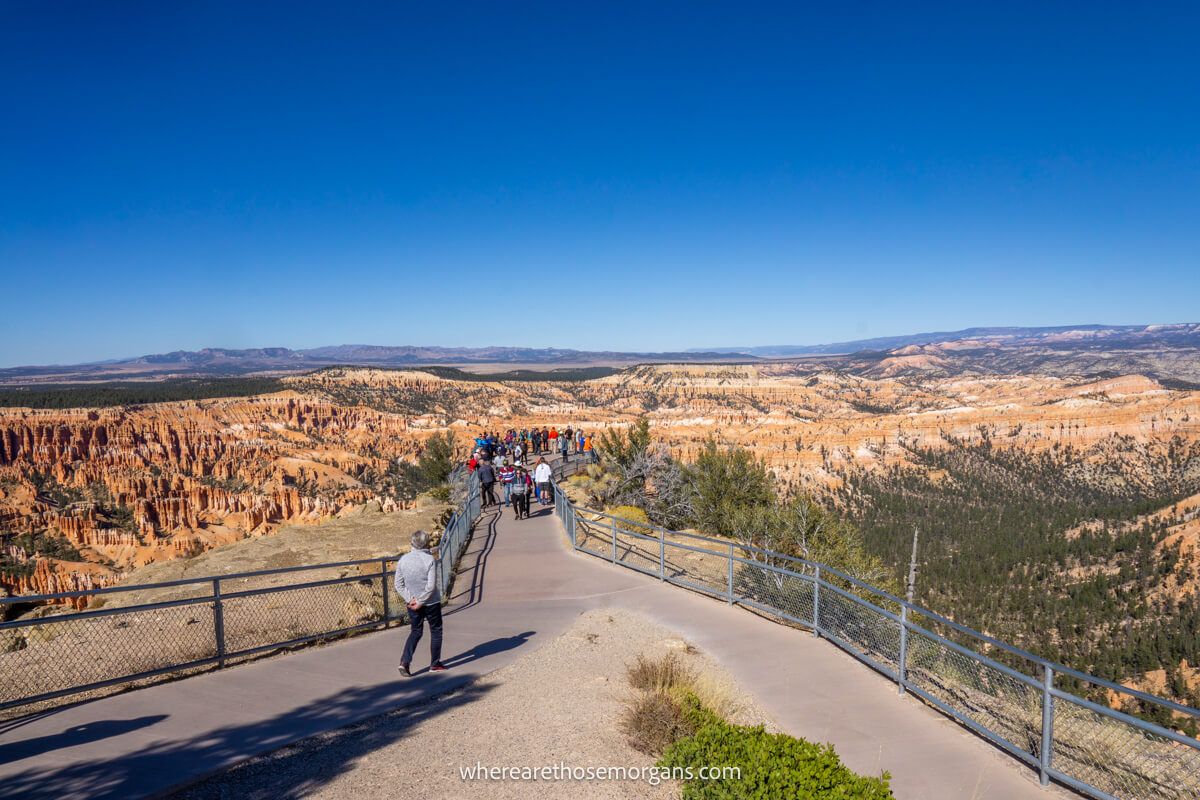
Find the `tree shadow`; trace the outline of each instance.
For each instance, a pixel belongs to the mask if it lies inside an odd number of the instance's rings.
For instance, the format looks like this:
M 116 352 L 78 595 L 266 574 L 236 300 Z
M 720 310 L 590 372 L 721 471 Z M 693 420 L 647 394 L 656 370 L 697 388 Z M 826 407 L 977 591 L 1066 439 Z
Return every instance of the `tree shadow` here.
M 49 766 L 36 766 L 5 777 L 0 784 L 0 798 L 7 800 L 123 799 L 149 795 L 162 796 L 165 787 L 180 787 L 210 775 L 214 776 L 177 794 L 189 798 L 267 798 L 298 797 L 316 789 L 353 766 L 356 760 L 405 737 L 410 729 L 424 720 L 478 699 L 490 689 L 467 683 L 466 677 L 430 675 L 418 680 L 399 680 L 378 686 L 350 689 L 268 719 L 201 732 L 189 740 L 157 742 L 135 752 L 112 758 L 96 758 Z M 228 769 L 248 758 L 253 760 L 234 769 Z
M 516 648 L 526 643 L 537 632 L 533 631 L 527 631 L 516 635 L 494 639 L 478 645 L 467 651 L 443 660 L 444 664 L 449 667 L 461 666 L 484 657 Z
M 58 733 L 0 745 L 0 763 L 7 763 L 106 738 L 121 735 L 145 727 L 153 725 L 167 718 L 167 714 L 159 714 L 130 719 L 97 721 L 74 726 Z

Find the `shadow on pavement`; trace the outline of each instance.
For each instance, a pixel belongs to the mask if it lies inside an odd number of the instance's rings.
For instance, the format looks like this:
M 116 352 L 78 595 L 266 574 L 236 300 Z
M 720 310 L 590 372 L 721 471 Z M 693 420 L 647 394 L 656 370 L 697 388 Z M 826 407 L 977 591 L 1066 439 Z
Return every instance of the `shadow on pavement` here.
M 274 751 L 271 755 L 219 774 L 174 795 L 181 798 L 267 798 L 298 797 L 324 785 L 368 753 L 403 738 L 412 727 L 422 721 L 480 698 L 489 689 L 468 685 L 464 679 L 438 674 L 345 691 L 265 720 L 200 732 L 187 740 L 157 742 L 129 755 L 29 769 L 9 776 L 0 785 L 0 799 L 58 800 L 62 798 L 123 799 L 158 794 L 161 786 L 179 786 L 230 767 L 247 758 Z M 83 735 L 70 729 L 47 740 Z M 127 722 L 158 721 L 154 716 Z M 455 689 L 461 690 L 440 699 L 433 699 Z M 275 690 L 287 692 L 283 684 Z M 376 717 L 362 722 L 364 716 Z
M 482 538 L 481 544 L 476 548 L 475 541 L 480 538 L 478 530 L 474 535 L 470 547 L 461 557 L 453 586 L 454 591 L 449 598 L 450 608 L 443 613 L 447 616 L 464 610 L 482 602 L 487 559 L 494 548 L 497 538 L 497 526 L 501 513 L 497 512 L 486 520 L 486 533 Z
M 59 733 L 0 745 L 0 763 L 7 763 L 106 738 L 121 735 L 145 727 L 153 725 L 167 718 L 167 714 L 157 714 L 134 719 L 114 720 L 106 720 L 74 726 Z
M 533 631 L 527 631 L 513 636 L 494 639 L 480 644 L 465 652 L 443 660 L 444 664 L 449 667 L 461 666 L 484 657 L 516 648 L 526 643 L 537 632 Z

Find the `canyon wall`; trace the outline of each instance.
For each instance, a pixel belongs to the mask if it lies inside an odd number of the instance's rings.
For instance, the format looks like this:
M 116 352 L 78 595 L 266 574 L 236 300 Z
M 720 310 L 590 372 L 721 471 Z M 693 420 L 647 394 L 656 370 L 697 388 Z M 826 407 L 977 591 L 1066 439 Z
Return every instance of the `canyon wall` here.
M 63 411 L 8 409 L 0 411 L 0 529 L 9 534 L 37 534 L 43 543 L 61 537 L 77 552 L 73 560 L 40 556 L 29 547 L 10 545 L 9 568 L 0 578 L 8 590 L 19 593 L 64 591 L 108 585 L 130 567 L 168 558 L 185 557 L 246 536 L 267 533 L 283 522 L 320 521 L 351 505 L 377 499 L 385 509 L 395 507 L 395 500 L 381 496 L 368 477 L 385 470 L 391 460 L 415 456 L 423 436 L 411 432 L 406 418 L 363 407 L 348 407 L 288 392 L 258 398 L 157 404 L 142 407 Z
M 595 432 L 648 416 L 654 436 L 686 460 L 709 438 L 750 448 L 787 483 L 819 489 L 837 487 L 846 468 L 876 469 L 910 462 L 914 448 L 941 447 L 954 439 L 1035 450 L 1072 447 L 1127 480 L 1138 480 L 1159 451 L 1176 442 L 1200 439 L 1200 391 L 1167 388 L 1154 379 L 1137 375 L 1097 379 L 1036 376 L 871 377 L 824 371 L 808 362 L 760 365 L 658 365 L 633 368 L 610 377 L 580 383 L 456 381 L 420 372 L 341 368 L 286 379 L 292 390 L 258 397 L 63 411 L 0 409 L 0 526 L 10 549 L 0 581 L 10 592 L 31 593 L 107 585 L 132 567 L 163 559 L 187 557 L 247 536 L 267 534 L 283 522 L 319 521 L 369 499 L 394 507 L 377 478 L 397 459 L 412 459 L 429 433 L 450 428 L 464 445 L 478 430 L 567 425 Z

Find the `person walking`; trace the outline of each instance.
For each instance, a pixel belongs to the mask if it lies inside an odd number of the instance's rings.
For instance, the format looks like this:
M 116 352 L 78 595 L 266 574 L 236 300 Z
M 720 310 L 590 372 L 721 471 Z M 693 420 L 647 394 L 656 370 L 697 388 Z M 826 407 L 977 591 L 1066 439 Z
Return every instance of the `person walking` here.
M 559 436 L 561 459 L 564 464 L 569 463 L 569 452 L 570 436 L 568 431 Z
M 574 432 L 572 428 L 568 427 L 565 432 L 565 440 L 566 447 L 564 450 L 564 454 L 569 453 L 569 450 L 573 443 L 574 436 Z
M 550 496 L 551 490 L 552 470 L 545 458 L 541 458 L 537 463 L 534 474 L 534 479 L 537 485 L 541 504 L 545 505 L 552 501 Z
M 481 485 L 483 506 L 486 507 L 497 504 L 497 500 L 494 491 L 494 486 L 496 478 L 496 473 L 490 461 L 484 460 L 480 465 L 476 471 Z
M 524 468 L 520 468 L 516 472 L 512 485 L 512 494 L 515 519 L 529 518 L 531 482 L 528 472 Z
M 498 476 L 503 488 L 504 494 L 504 504 L 506 508 L 510 505 L 512 487 L 516 473 L 516 469 L 513 465 L 505 464 L 498 471 Z
M 429 550 L 430 535 L 421 529 L 412 533 L 411 542 L 412 549 L 400 558 L 395 571 L 394 588 L 405 601 L 410 624 L 410 630 L 403 650 L 402 659 L 398 669 L 406 677 L 412 676 L 411 665 L 415 650 L 422 637 L 425 623 L 429 624 L 431 660 L 430 672 L 439 672 L 448 669 L 441 663 L 442 629 L 441 598 L 437 583 L 437 562 Z

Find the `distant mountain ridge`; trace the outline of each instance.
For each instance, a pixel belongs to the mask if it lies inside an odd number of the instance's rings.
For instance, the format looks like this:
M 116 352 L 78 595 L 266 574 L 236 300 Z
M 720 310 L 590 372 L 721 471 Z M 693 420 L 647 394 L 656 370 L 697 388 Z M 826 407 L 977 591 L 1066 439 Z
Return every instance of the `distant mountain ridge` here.
M 675 352 L 631 352 L 497 346 L 474 347 L 402 346 L 350 344 L 295 350 L 283 347 L 239 349 L 207 348 L 196 351 L 178 351 L 76 365 L 32 366 L 0 369 L 0 386 L 120 380 L 152 380 L 170 377 L 212 377 L 298 373 L 333 366 L 361 366 L 385 368 L 492 365 L 531 370 L 589 366 L 625 367 L 649 363 L 750 363 L 781 359 L 811 362 L 811 368 L 843 371 L 870 377 L 908 375 L 929 376 L 1038 373 L 1060 375 L 1139 374 L 1200 384 L 1200 322 L 1162 325 L 1079 325 L 1040 327 L 976 327 L 950 332 L 931 332 L 818 345 L 792 345 L 706 348 Z
M 786 345 L 703 348 L 708 352 L 724 354 L 741 354 L 769 358 L 789 357 L 811 355 L 848 355 L 868 351 L 888 351 L 914 345 L 938 344 L 948 342 L 977 339 L 1024 340 L 1047 339 L 1065 334 L 1089 334 L 1106 339 L 1124 334 L 1152 332 L 1165 332 L 1178 328 L 1182 333 L 1195 332 L 1195 324 L 1183 323 L 1176 325 L 1112 325 L 1092 324 L 1034 327 L 973 327 L 955 331 L 929 332 L 814 345 Z
M 581 351 L 572 349 L 493 346 L 481 347 L 399 346 L 349 344 L 297 350 L 281 347 L 236 349 L 206 348 L 195 351 L 178 351 L 73 365 L 24 366 L 0 369 L 0 384 L 127 379 L 151 379 L 169 376 L 229 376 L 262 373 L 298 372 L 340 365 L 396 368 L 401 367 L 463 365 L 523 365 L 552 368 L 567 365 L 613 364 L 622 365 L 651 362 L 752 361 L 757 357 L 741 355 L 733 356 L 708 351 L 660 352 Z

